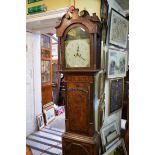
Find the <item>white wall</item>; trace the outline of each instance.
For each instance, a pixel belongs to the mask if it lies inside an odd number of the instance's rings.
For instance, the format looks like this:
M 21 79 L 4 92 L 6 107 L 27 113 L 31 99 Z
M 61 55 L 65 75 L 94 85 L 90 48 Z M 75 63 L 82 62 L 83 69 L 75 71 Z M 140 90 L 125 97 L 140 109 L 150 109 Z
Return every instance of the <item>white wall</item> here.
M 40 62 L 40 34 L 31 33 L 27 32 L 26 35 L 27 39 L 26 43 L 27 48 L 26 57 L 26 136 L 27 136 L 36 130 L 37 128 L 36 116 L 41 113 L 41 81 Z
M 34 33 L 33 36 L 33 52 L 34 56 L 33 54 L 34 60 L 34 89 L 35 105 L 35 114 L 36 116 L 41 113 L 42 113 L 42 105 L 41 101 L 42 103 L 41 92 L 41 54 L 40 39 L 40 34 Z

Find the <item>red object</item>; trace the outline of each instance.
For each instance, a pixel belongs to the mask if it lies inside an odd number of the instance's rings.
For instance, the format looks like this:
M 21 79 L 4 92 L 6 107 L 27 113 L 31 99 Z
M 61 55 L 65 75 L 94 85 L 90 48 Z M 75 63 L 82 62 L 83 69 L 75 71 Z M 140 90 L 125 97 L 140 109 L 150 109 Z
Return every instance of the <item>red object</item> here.
M 55 112 L 56 116 L 57 116 L 63 113 L 64 111 L 64 106 L 61 106 L 57 108 L 56 107 Z
M 72 7 L 71 5 L 68 11 L 71 13 L 73 13 L 75 9 L 75 6 L 72 5 Z

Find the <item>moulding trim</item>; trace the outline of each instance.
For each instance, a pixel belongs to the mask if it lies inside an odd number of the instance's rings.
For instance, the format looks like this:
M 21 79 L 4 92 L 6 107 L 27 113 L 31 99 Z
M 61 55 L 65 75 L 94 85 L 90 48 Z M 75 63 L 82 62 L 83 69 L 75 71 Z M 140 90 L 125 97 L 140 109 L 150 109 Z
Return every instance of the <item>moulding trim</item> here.
M 67 7 L 63 8 L 54 10 L 47 11 L 42 13 L 39 13 L 31 15 L 27 15 L 26 18 L 26 23 L 37 21 L 43 20 L 47 19 L 58 18 L 62 17 L 67 11 L 69 7 Z

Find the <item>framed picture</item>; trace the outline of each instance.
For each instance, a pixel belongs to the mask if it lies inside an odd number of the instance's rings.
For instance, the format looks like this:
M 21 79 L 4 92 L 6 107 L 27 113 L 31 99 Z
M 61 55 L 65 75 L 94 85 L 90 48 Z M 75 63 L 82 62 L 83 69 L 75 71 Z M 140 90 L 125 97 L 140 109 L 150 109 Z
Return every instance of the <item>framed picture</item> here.
M 99 99 L 103 96 L 104 92 L 105 84 L 105 74 L 106 73 L 103 72 L 99 73 L 98 82 L 98 99 Z
M 105 70 L 106 66 L 105 52 L 105 46 L 102 40 L 101 43 L 101 69 L 104 70 Z
M 103 154 L 101 155 L 127 155 L 127 150 L 126 152 L 125 144 L 123 138 L 122 138 L 113 145 Z
M 103 147 L 107 146 L 109 144 L 117 138 L 118 138 L 120 134 L 116 121 L 113 122 L 109 124 L 110 125 L 104 126 L 102 127 L 100 132 L 101 134 L 101 138 Z
M 45 109 L 43 110 L 45 115 L 46 125 L 48 125 L 51 121 L 55 119 L 55 111 L 54 107 L 49 108 L 51 109 Z
M 116 0 L 116 1 L 121 8 L 125 11 L 127 11 L 129 8 L 129 1 L 120 0 Z
M 115 10 L 113 9 L 111 9 L 110 23 L 109 36 L 109 44 L 111 44 L 122 48 L 126 48 L 127 46 L 128 35 L 129 27 L 129 23 L 127 19 Z
M 107 54 L 107 78 L 111 78 L 124 77 L 126 76 L 127 66 L 127 53 L 125 50 L 124 52 L 112 49 L 109 49 L 108 53 Z
M 37 121 L 39 129 L 39 130 L 43 128 L 44 126 L 44 119 L 42 114 L 39 114 L 37 117 Z
M 120 79 L 114 79 L 109 81 L 109 115 L 113 113 L 122 108 L 123 99 L 124 91 L 124 79 L 122 78 Z

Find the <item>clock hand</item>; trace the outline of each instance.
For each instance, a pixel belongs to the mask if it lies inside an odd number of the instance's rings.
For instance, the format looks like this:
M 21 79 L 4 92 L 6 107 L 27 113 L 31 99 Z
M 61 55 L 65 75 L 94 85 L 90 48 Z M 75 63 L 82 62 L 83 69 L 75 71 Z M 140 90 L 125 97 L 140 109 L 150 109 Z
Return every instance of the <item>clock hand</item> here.
M 79 55 L 79 46 L 78 44 L 76 56 L 74 53 L 74 55 L 76 58 L 77 56 L 81 58 L 82 60 L 86 61 L 83 57 L 82 58 L 80 53 Z
M 79 52 L 78 54 L 79 50 L 79 46 L 78 44 L 76 56 L 79 56 Z
M 79 46 L 78 44 L 77 51 L 78 53 L 79 51 Z
M 81 55 L 80 53 L 79 57 L 85 61 L 87 60 L 85 59 L 81 56 Z

